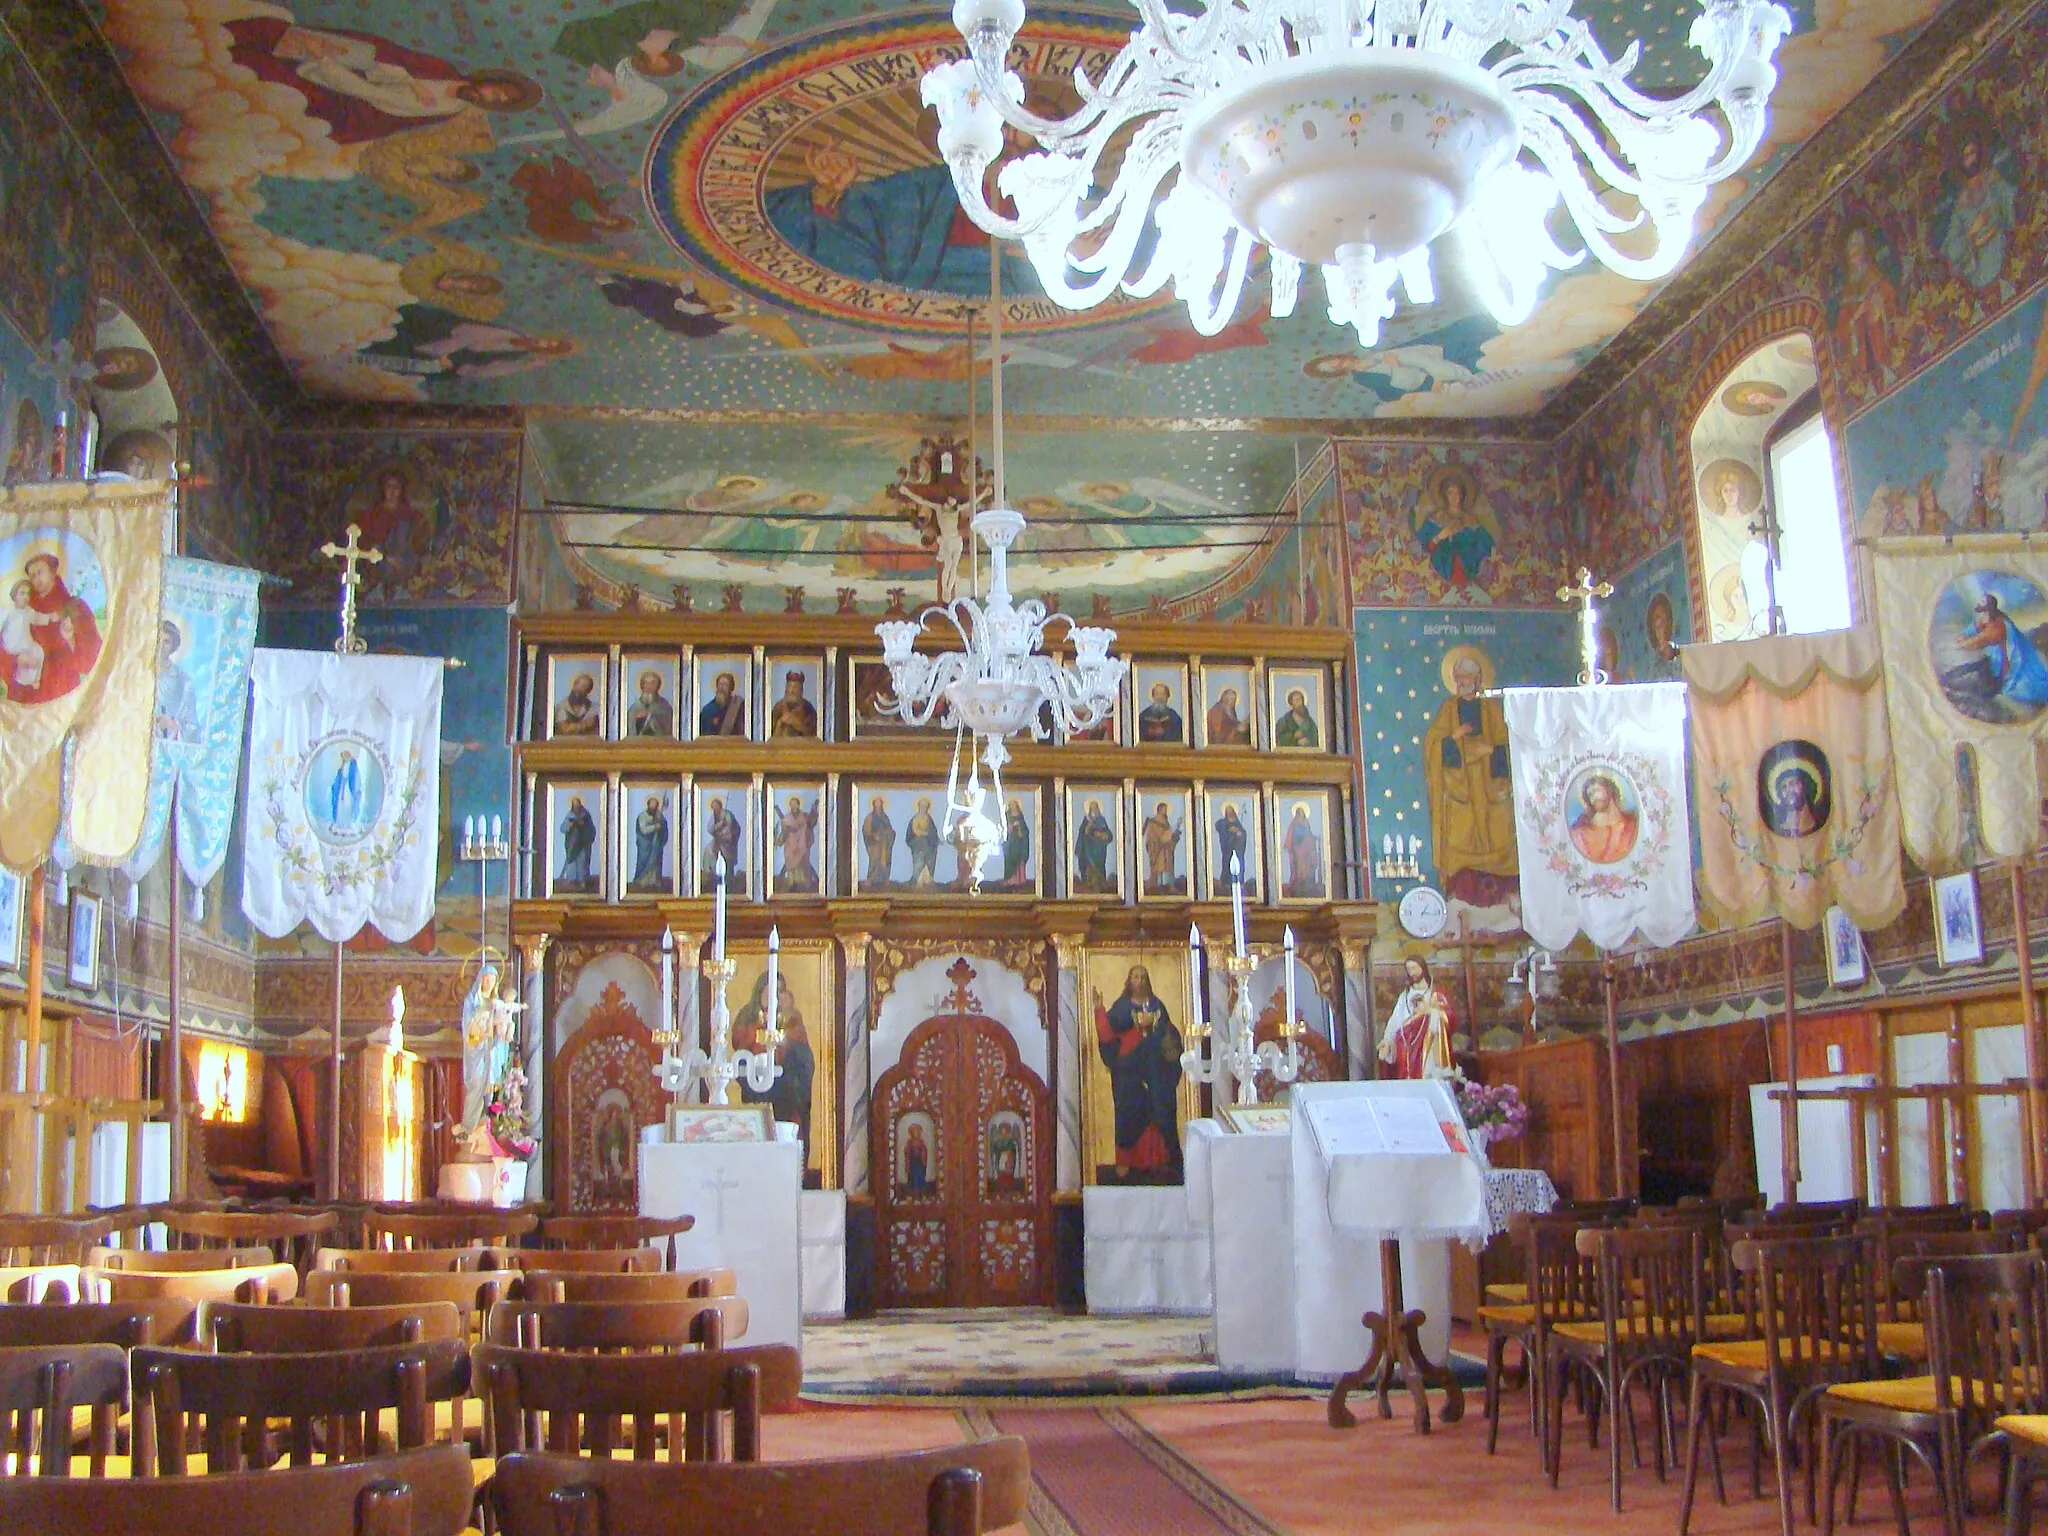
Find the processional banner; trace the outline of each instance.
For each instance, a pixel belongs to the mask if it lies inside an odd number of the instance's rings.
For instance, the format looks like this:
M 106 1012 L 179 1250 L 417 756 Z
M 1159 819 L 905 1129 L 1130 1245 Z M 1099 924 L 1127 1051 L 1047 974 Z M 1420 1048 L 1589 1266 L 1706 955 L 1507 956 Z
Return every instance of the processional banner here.
M 1791 635 L 1684 647 L 1680 653 L 1691 696 L 1695 785 L 1698 800 L 1703 873 L 1708 894 L 1730 924 L 1748 924 L 1774 912 L 1797 928 L 1811 928 L 1837 903 L 1861 930 L 1881 928 L 1897 917 L 1905 905 L 1899 846 L 1899 811 L 1885 714 L 1882 655 L 1876 630 L 1862 627 L 1816 635 Z
M 148 759 L 156 685 L 164 537 L 171 488 L 159 482 L 70 482 L 0 491 L 0 862 L 24 870 L 48 856 L 61 828 L 76 859 L 96 865 L 117 865 L 133 852 L 143 827 L 148 780 L 136 767 Z
M 266 936 L 283 937 L 304 921 L 332 943 L 348 940 L 368 921 L 395 943 L 411 938 L 432 915 L 437 882 L 439 742 L 444 666 L 439 658 L 348 655 L 263 648 L 254 651 L 242 907 L 253 925 Z
M 1677 943 L 1695 928 L 1685 761 L 1686 703 L 1683 684 L 1662 683 L 1621 687 L 1513 688 L 1503 694 L 1516 808 L 1523 927 L 1540 946 L 1561 951 L 1583 930 L 1596 946 L 1619 949 L 1638 933 L 1658 947 Z
M 1992 535 L 1955 538 L 1887 538 L 1874 543 L 1878 626 L 1883 638 L 1892 745 L 1897 760 L 1905 847 L 1919 865 L 1938 875 L 1972 863 L 1978 849 L 1997 858 L 2019 858 L 2038 846 L 2043 792 L 2037 749 L 2048 737 L 2048 552 L 2018 537 Z M 1964 789 L 1967 777 L 1975 777 L 1974 797 Z

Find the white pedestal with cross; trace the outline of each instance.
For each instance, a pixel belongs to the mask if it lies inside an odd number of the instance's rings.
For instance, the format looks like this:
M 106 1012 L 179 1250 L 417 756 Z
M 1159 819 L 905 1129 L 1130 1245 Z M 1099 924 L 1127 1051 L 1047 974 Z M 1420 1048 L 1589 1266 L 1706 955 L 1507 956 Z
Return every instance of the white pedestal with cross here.
M 1218 1368 L 1231 1373 L 1290 1375 L 1296 1366 L 1292 1190 L 1292 1139 L 1286 1134 L 1219 1134 L 1215 1121 L 1189 1122 L 1186 1161 L 1189 1203 L 1200 1207 L 1199 1222 L 1210 1234 L 1214 1300 L 1212 1319 Z
M 639 1147 L 639 1213 L 651 1217 L 694 1216 L 695 1226 L 674 1238 L 676 1268 L 730 1267 L 736 1272 L 739 1294 L 747 1300 L 751 1323 L 740 1344 L 786 1343 L 800 1348 L 803 1286 L 800 1207 L 804 1149 L 796 1143 L 707 1145 L 646 1142 Z

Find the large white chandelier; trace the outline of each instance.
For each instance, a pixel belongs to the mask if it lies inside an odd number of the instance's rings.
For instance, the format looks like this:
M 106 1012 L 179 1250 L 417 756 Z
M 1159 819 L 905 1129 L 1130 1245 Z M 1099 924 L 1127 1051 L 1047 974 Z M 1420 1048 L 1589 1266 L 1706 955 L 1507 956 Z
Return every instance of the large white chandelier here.
M 1016 603 L 1008 586 L 1007 553 L 1027 524 L 1024 516 L 1006 505 L 1002 371 L 1000 245 L 991 241 L 991 352 L 994 503 L 975 514 L 970 527 L 989 555 L 989 586 L 985 600 L 963 593 L 923 610 L 916 619 L 887 620 L 877 626 L 894 696 L 880 702 L 909 724 L 923 726 L 936 718 L 957 733 L 943 834 L 954 844 L 974 890 L 979 890 L 983 868 L 1002 837 L 1001 769 L 1008 760 L 1007 738 L 1027 730 L 1043 741 L 1055 723 L 1071 734 L 1101 724 L 1114 710 L 1128 661 L 1108 655 L 1117 633 L 1110 627 L 1079 624 L 1033 597 Z M 1058 624 L 1065 624 L 1075 657 L 1069 664 L 1042 649 Z M 968 785 L 959 785 L 959 739 L 962 732 L 974 738 Z M 958 644 L 921 652 L 916 643 L 929 625 Z M 992 788 L 985 790 L 979 778 L 983 763 L 991 770 Z
M 1791 21 L 1772 0 L 1702 0 L 1689 40 L 1708 62 L 1706 78 L 1679 98 L 1658 101 L 1629 86 L 1639 44 L 1610 60 L 1566 0 L 1188 0 L 1188 9 L 1134 0 L 1142 22 L 1097 81 L 1075 70 L 1079 109 L 1058 121 L 1025 110 L 1021 80 L 1003 66 L 1026 13 L 1022 0 L 955 0 L 953 15 L 970 55 L 927 72 L 922 95 L 940 114 L 938 145 L 968 216 L 985 231 L 1021 242 L 1049 298 L 1071 309 L 1093 308 L 1116 290 L 1146 298 L 1171 282 L 1200 334 L 1215 335 L 1234 314 L 1255 246 L 1269 247 L 1272 315 L 1293 313 L 1304 264 L 1320 266 L 1332 324 L 1354 325 L 1362 345 L 1374 346 L 1399 282 L 1411 304 L 1434 302 L 1431 243 L 1455 230 L 1468 280 L 1503 326 L 1528 319 L 1548 271 L 1578 265 L 1586 252 L 1561 249 L 1551 231 L 1559 199 L 1590 252 L 1619 275 L 1651 281 L 1671 273 L 1683 257 L 1708 188 L 1744 165 L 1760 143 L 1777 74 L 1771 60 Z M 1006 124 L 1041 146 L 1001 165 L 995 184 L 1017 213 L 1007 218 L 986 199 L 983 176 L 1002 151 Z

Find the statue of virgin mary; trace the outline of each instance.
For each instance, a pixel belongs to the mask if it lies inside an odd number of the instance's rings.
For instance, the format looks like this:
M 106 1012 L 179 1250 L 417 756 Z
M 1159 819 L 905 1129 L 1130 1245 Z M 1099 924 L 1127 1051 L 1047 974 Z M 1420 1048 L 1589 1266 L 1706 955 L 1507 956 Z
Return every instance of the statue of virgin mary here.
M 463 1099 L 461 1129 L 466 1136 L 476 1131 L 494 1094 L 506 1074 L 515 1034 L 517 1006 L 499 996 L 500 978 L 496 964 L 485 961 L 463 1003 L 462 1022 Z

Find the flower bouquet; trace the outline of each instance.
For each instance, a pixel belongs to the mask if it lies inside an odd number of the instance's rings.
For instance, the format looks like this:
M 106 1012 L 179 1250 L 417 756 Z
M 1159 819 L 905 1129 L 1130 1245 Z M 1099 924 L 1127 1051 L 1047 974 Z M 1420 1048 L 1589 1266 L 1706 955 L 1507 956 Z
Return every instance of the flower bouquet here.
M 1521 1136 L 1526 1129 L 1529 1111 L 1516 1086 L 1510 1083 L 1492 1085 L 1473 1081 L 1459 1076 L 1451 1085 L 1468 1130 L 1483 1149 L 1495 1143 Z

